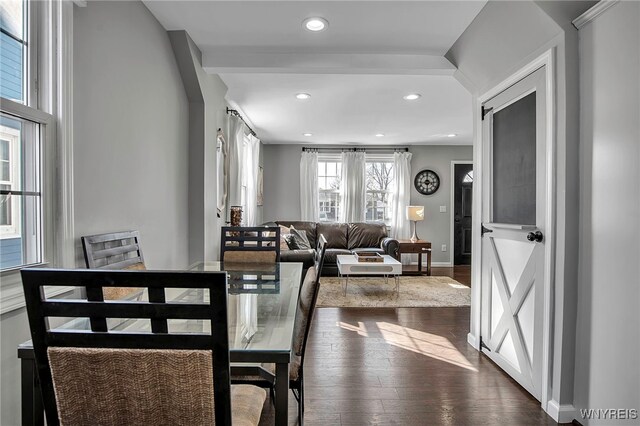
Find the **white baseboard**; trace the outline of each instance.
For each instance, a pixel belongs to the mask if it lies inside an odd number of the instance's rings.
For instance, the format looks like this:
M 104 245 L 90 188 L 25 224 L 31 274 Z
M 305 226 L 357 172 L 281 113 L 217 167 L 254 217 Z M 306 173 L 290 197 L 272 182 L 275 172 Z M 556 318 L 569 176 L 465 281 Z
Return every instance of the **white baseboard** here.
M 468 333 L 467 336 L 467 341 L 469 345 L 470 345 L 477 350 L 479 350 L 479 345 L 476 336 L 471 333 Z
M 576 411 L 574 406 L 570 404 L 560 405 L 556 400 L 552 400 L 548 402 L 546 411 L 556 422 L 561 423 L 571 423 L 575 418 Z
M 433 267 L 453 267 L 452 263 L 450 262 L 432 262 L 431 265 Z
M 450 262 L 431 262 L 431 266 L 434 267 L 453 267 L 452 263 Z M 415 262 L 410 262 L 410 265 L 416 265 L 418 264 L 416 260 Z M 423 262 L 423 267 L 425 267 L 426 262 Z

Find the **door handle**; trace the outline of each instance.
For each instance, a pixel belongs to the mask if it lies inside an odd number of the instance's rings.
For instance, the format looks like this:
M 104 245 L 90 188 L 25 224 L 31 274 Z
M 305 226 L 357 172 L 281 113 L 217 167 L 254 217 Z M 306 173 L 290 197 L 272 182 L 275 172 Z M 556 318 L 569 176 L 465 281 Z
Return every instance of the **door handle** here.
M 543 236 L 542 232 L 538 230 L 538 231 L 533 232 L 529 232 L 527 235 L 527 240 L 533 242 L 542 242 L 543 238 Z

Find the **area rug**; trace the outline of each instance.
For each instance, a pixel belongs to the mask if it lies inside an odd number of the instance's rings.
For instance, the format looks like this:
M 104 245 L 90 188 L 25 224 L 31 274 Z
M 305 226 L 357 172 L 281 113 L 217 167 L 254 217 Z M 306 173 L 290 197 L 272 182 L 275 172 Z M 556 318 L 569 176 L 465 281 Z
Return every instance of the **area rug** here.
M 395 291 L 395 280 L 391 277 L 387 284 L 383 278 L 373 277 L 349 277 L 347 296 L 344 295 L 344 281 L 336 277 L 322 277 L 320 281 L 320 289 L 317 303 L 317 307 L 446 307 L 469 306 L 471 299 L 471 288 L 449 277 L 437 276 L 400 276 L 399 295 Z

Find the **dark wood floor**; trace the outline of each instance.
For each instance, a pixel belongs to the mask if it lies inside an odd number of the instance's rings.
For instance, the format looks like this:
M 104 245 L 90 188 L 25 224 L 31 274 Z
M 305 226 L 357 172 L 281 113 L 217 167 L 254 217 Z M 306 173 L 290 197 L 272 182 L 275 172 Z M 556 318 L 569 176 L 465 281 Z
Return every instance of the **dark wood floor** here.
M 556 423 L 542 411 L 539 403 L 490 361 L 468 345 L 466 339 L 469 326 L 469 307 L 454 308 L 320 308 L 316 310 L 305 362 L 305 378 L 306 400 L 305 421 L 306 425 L 551 425 Z M 273 424 L 273 408 L 268 402 L 264 409 L 261 425 Z M 297 423 L 296 400 L 290 395 L 290 424 Z
M 432 276 L 446 276 L 450 277 L 463 284 L 471 286 L 471 269 L 470 265 L 458 265 L 460 266 L 448 267 L 432 267 Z

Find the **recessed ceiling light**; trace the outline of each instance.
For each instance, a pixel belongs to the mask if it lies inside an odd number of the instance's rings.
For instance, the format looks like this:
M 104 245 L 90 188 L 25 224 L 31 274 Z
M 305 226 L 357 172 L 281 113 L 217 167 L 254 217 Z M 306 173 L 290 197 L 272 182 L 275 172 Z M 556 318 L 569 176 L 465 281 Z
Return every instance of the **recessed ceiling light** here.
M 298 93 L 295 95 L 297 99 L 301 100 L 305 100 L 310 98 L 311 96 L 310 94 L 306 93 Z
M 402 98 L 410 101 L 419 99 L 421 96 L 420 94 L 416 93 L 412 93 L 410 94 L 406 95 Z
M 457 134 L 455 134 L 451 133 L 453 134 L 448 134 L 447 137 L 452 138 L 457 136 Z
M 312 133 L 303 133 L 303 136 L 308 137 L 312 136 Z
M 303 26 L 308 30 L 314 32 L 319 32 L 325 30 L 329 25 L 327 20 L 323 18 L 319 17 L 311 17 L 303 20 Z
M 382 133 L 378 133 L 374 136 L 379 137 L 383 137 L 386 136 Z

